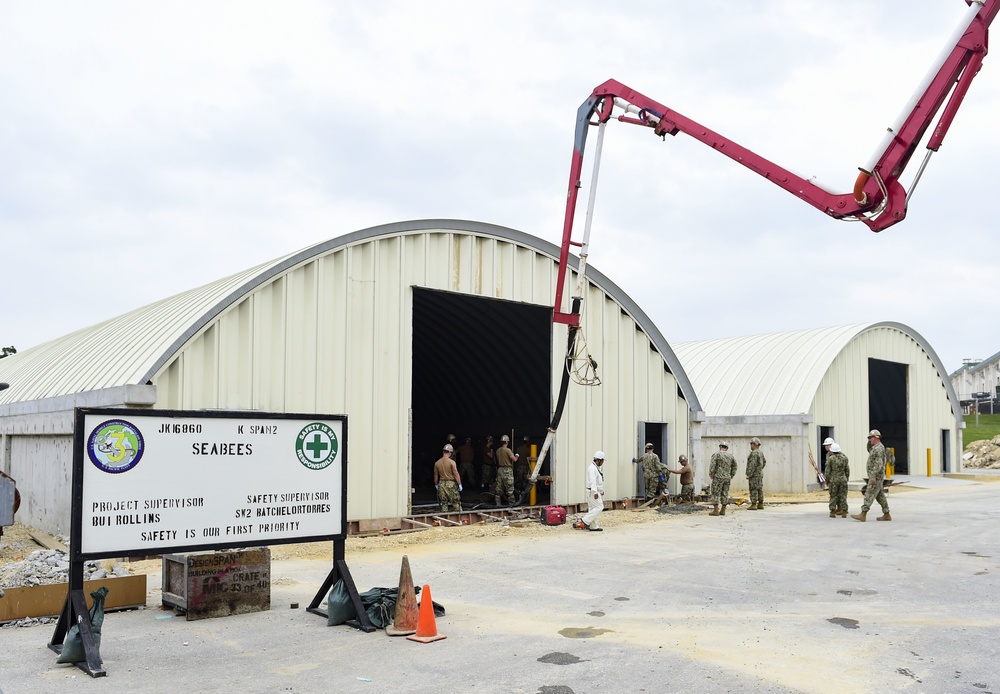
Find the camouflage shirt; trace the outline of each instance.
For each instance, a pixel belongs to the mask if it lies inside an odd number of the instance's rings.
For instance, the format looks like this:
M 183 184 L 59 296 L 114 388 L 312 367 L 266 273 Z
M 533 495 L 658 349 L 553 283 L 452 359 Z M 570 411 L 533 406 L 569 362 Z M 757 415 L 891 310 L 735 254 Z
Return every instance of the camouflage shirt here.
M 867 473 L 869 480 L 874 480 L 879 481 L 885 479 L 886 463 L 886 450 L 882 444 L 878 443 L 870 450 L 867 462 Z
M 737 464 L 734 457 L 728 452 L 723 453 L 719 452 L 712 455 L 710 464 L 709 473 L 711 477 L 717 480 L 729 480 L 737 474 Z
M 750 452 L 747 458 L 746 472 L 747 478 L 762 476 L 764 468 L 766 464 L 766 460 L 762 452 L 758 449 Z
M 848 457 L 841 452 L 832 452 L 827 455 L 824 468 L 824 475 L 828 482 L 847 482 L 850 478 L 850 474 Z
M 646 476 L 655 476 L 661 474 L 661 462 L 658 456 L 654 453 L 650 452 L 651 453 L 644 453 L 638 460 Z

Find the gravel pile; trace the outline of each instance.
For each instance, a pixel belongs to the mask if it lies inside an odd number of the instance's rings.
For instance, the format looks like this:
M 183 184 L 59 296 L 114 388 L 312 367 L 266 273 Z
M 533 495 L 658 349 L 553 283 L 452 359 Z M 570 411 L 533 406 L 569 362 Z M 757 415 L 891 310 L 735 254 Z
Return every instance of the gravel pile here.
M 0 568 L 0 588 L 28 587 L 68 582 L 69 561 L 67 552 L 56 549 L 41 549 L 33 552 L 22 561 L 9 563 Z M 84 563 L 84 580 L 97 580 L 109 577 L 125 576 L 129 575 L 128 569 L 112 560 L 91 560 Z
M 963 458 L 963 466 L 968 468 L 989 469 L 1000 469 L 1000 435 L 989 440 L 982 440 L 973 442 L 967 445 Z

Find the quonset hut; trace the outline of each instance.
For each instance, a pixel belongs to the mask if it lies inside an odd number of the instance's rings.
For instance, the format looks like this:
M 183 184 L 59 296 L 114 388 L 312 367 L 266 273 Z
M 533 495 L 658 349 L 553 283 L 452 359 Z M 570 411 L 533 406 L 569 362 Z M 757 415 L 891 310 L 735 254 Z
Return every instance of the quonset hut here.
M 289 413 L 347 414 L 350 429 L 348 515 L 353 530 L 410 515 L 421 505 L 435 503 L 430 469 L 449 433 L 480 442 L 488 435 L 512 434 L 515 445 L 527 436 L 540 445 L 550 421 L 554 388 L 562 376 L 566 327 L 551 325 L 559 248 L 523 232 L 482 223 L 428 219 L 380 226 L 332 239 L 0 360 L 0 380 L 12 384 L 0 397 L 0 468 L 16 479 L 23 498 L 18 520 L 54 533 L 68 532 L 70 509 L 74 407 L 133 407 L 188 410 L 215 409 Z M 621 500 L 636 493 L 635 455 L 649 439 L 666 461 L 689 449 L 689 411 L 700 411 L 696 396 L 666 340 L 640 308 L 605 276 L 590 268 L 582 326 L 603 383 L 598 387 L 572 386 L 537 502 L 584 504 L 585 471 L 594 449 L 604 450 L 607 500 Z M 480 502 L 476 487 L 466 490 L 467 501 Z
M 768 462 L 765 472 L 765 492 L 802 493 L 817 479 L 809 460 L 811 454 L 821 470 L 826 456 L 821 444 L 828 436 L 839 442 L 850 461 L 853 480 L 865 477 L 867 431 L 878 428 L 885 446 L 894 448 L 897 474 L 924 475 L 959 471 L 963 423 L 959 404 L 946 370 L 931 346 L 915 330 L 899 323 L 883 322 L 676 344 L 674 349 L 700 398 L 706 418 L 693 426 L 694 450 L 704 462 L 717 450 L 719 441 L 727 440 L 740 468 L 731 488 L 746 491 L 745 463 L 751 437 L 759 437 Z

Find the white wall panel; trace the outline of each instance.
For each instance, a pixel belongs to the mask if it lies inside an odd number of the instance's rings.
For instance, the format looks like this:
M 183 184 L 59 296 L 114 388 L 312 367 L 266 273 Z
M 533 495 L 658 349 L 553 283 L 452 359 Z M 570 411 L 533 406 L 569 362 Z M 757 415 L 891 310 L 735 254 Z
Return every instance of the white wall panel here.
M 421 228 L 320 245 L 323 250 L 286 256 L 287 264 L 270 263 L 259 277 L 249 272 L 186 297 L 181 307 L 164 305 L 150 320 L 163 320 L 159 335 L 188 335 L 166 354 L 153 376 L 159 409 L 215 408 L 344 414 L 349 416 L 349 519 L 406 515 L 409 511 L 409 417 L 412 358 L 412 287 L 423 287 L 548 306 L 555 295 L 556 259 L 525 243 L 479 231 Z M 589 283 L 583 324 L 585 335 L 599 367 L 602 386 L 590 388 L 572 383 L 554 451 L 552 499 L 559 504 L 585 503 L 584 475 L 594 449 L 606 450 L 607 498 L 616 499 L 633 493 L 636 421 L 667 421 L 672 451 L 685 451 L 688 437 L 687 407 L 674 376 L 664 369 L 664 357 L 650 348 L 650 337 L 606 290 Z M 566 326 L 553 327 L 552 371 L 554 391 L 562 375 Z M 202 316 L 208 304 L 218 308 L 199 325 L 185 311 Z M 218 306 L 221 299 L 241 286 L 229 304 Z M 147 368 L 152 356 L 146 355 L 139 368 Z M 568 278 L 568 291 L 577 280 Z

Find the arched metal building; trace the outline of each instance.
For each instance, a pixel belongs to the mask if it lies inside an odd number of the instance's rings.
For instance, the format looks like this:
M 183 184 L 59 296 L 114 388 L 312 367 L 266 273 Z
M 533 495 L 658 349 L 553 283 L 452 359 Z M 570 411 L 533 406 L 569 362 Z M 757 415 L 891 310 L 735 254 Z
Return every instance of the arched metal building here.
M 746 490 L 745 463 L 750 437 L 759 436 L 768 463 L 765 473 L 765 492 L 801 492 L 816 479 L 808 458 L 812 454 L 821 470 L 825 455 L 821 443 L 828 435 L 839 442 L 850 459 L 853 480 L 865 477 L 866 435 L 872 427 L 881 431 L 883 443 L 896 451 L 896 472 L 918 476 L 959 470 L 963 422 L 958 401 L 945 368 L 929 343 L 910 327 L 891 321 L 678 344 L 673 347 L 697 392 L 706 416 L 693 431 L 700 460 L 707 461 L 722 439 L 727 439 L 740 467 L 732 488 Z
M 57 534 L 69 529 L 73 407 L 126 406 L 189 410 L 210 409 L 347 414 L 350 428 L 348 518 L 354 520 L 407 516 L 415 505 L 434 497 L 428 473 L 448 433 L 475 438 L 513 432 L 515 442 L 525 435 L 540 443 L 551 417 L 553 389 L 561 377 L 566 328 L 550 322 L 559 248 L 522 232 L 482 223 L 431 219 L 380 226 L 341 236 L 0 360 L 0 379 L 12 385 L 0 394 L 0 467 L 18 480 L 23 499 L 18 519 Z M 586 465 L 594 449 L 605 449 L 607 498 L 620 499 L 635 494 L 634 454 L 650 438 L 665 460 L 689 449 L 689 413 L 701 410 L 695 393 L 666 340 L 639 307 L 607 278 L 591 268 L 582 324 L 590 350 L 600 365 L 601 387 L 572 386 L 551 459 L 551 482 L 544 494 L 553 504 L 583 503 Z

